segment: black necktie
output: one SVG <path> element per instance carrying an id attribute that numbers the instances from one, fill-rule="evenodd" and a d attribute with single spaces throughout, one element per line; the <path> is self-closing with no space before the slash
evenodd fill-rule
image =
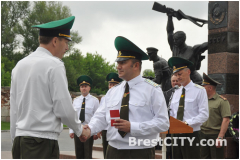
<path id="1" fill-rule="evenodd" d="M 80 118 L 82 124 L 85 120 L 85 99 L 84 97 L 82 104 L 80 115 Z"/>
<path id="2" fill-rule="evenodd" d="M 129 95 L 130 97 L 129 92 L 129 86 L 127 82 L 126 84 L 125 90 L 122 100 L 120 114 L 120 119 L 123 119 L 129 121 Z M 127 133 L 123 131 L 120 131 L 118 130 L 119 133 L 122 137 L 123 138 Z"/>
<path id="3" fill-rule="evenodd" d="M 180 98 L 179 106 L 177 114 L 177 119 L 182 121 L 183 119 L 184 111 L 184 107 L 185 93 L 185 88 L 182 89 L 182 94 Z"/>

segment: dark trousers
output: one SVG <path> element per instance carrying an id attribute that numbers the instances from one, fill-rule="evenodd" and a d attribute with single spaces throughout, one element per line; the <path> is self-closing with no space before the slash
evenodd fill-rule
<path id="1" fill-rule="evenodd" d="M 123 150 L 119 150 L 109 145 L 108 146 L 106 155 L 106 159 L 155 159 L 155 147 L 151 148 L 143 149 L 135 149 Z"/>
<path id="2" fill-rule="evenodd" d="M 166 146 L 166 159 L 172 159 L 172 146 Z M 171 144 L 171 139 L 167 139 L 166 143 L 167 141 L 167 144 Z M 171 134 L 167 134 L 166 137 L 171 137 Z"/>
<path id="3" fill-rule="evenodd" d="M 175 159 L 200 159 L 200 139 L 199 137 L 200 131 L 196 131 L 192 133 L 176 134 L 172 134 L 173 137 L 177 137 L 179 138 L 176 140 L 172 139 L 172 158 Z M 188 139 L 184 139 L 184 144 L 185 145 L 181 146 L 181 142 L 182 140 L 178 137 L 189 137 L 191 141 L 193 137 L 195 138 L 193 142 L 192 141 L 192 146 L 190 146 L 190 143 Z M 176 141 L 177 146 L 174 146 L 174 142 Z"/>
<path id="4" fill-rule="evenodd" d="M 79 138 L 80 137 L 77 137 L 74 133 L 74 139 L 75 149 L 76 159 L 92 159 L 92 155 L 93 141 L 93 136 L 89 138 L 86 142 L 81 142 Z"/>
<path id="5" fill-rule="evenodd" d="M 106 159 L 106 153 L 108 144 L 107 137 L 107 130 L 103 130 L 102 133 L 102 139 L 103 151 L 104 159 Z"/>
<path id="6" fill-rule="evenodd" d="M 211 139 L 215 142 L 216 142 L 216 140 L 218 136 L 218 134 L 205 134 L 201 132 L 200 133 L 200 138 L 201 140 L 205 139 L 204 142 L 204 143 L 206 146 L 201 145 L 200 147 L 201 153 L 201 159 L 224 159 L 224 149 L 223 145 L 221 148 L 216 148 L 216 146 L 214 142 L 214 145 L 212 146 L 208 146 L 206 141 Z"/>
<path id="7" fill-rule="evenodd" d="M 18 136 L 20 137 L 15 137 L 12 149 L 12 155 L 13 159 L 59 159 L 59 149 L 58 142 L 57 140 L 53 140 L 41 138 L 25 136 Z"/>

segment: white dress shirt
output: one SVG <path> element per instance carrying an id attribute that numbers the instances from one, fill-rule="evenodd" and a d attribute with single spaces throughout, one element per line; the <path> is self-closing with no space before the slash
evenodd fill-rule
<path id="1" fill-rule="evenodd" d="M 107 126 L 107 140 L 109 141 L 109 145 L 118 149 L 135 149 L 150 148 L 154 146 L 145 146 L 141 140 L 141 145 L 129 146 L 129 137 L 135 137 L 137 142 L 139 138 L 140 139 L 148 139 L 151 141 L 154 139 L 158 139 L 159 132 L 167 131 L 169 127 L 169 121 L 165 99 L 162 91 L 159 86 L 154 86 L 150 84 L 140 75 L 129 81 L 128 80 L 130 94 L 129 101 L 129 110 L 130 132 L 123 138 L 122 138 L 115 127 L 111 126 L 110 115 L 110 110 L 119 110 L 120 112 L 122 98 L 125 90 L 126 81 L 123 82 L 111 88 L 107 93 L 105 97 L 104 101 L 98 109 L 90 121 L 89 126 L 91 129 L 91 134 L 93 135 L 106 128 Z"/>
<path id="2" fill-rule="evenodd" d="M 78 114 L 78 118 L 80 118 L 81 109 L 83 100 L 85 98 L 85 120 L 82 124 L 84 125 L 89 123 L 94 114 L 99 106 L 99 100 L 95 97 L 93 96 L 89 93 L 86 97 L 82 96 L 82 95 L 78 97 L 77 97 L 74 99 L 73 104 L 74 109 L 77 113 Z M 70 127 L 69 129 L 69 133 L 74 133 L 74 132 Z"/>
<path id="3" fill-rule="evenodd" d="M 64 63 L 59 58 L 55 57 L 46 49 L 42 47 L 38 47 L 37 50 L 18 62 L 12 71 L 10 97 L 10 115 L 11 125 L 10 129 L 12 142 L 16 136 L 27 136 L 43 138 L 57 140 L 58 137 L 63 128 L 62 122 L 63 123 L 72 128 L 79 137 L 82 132 L 82 126 L 77 114 L 74 110 L 72 104 L 72 100 L 68 89 L 68 85 Z"/>
<path id="4" fill-rule="evenodd" d="M 104 95 L 101 99 L 100 103 L 100 107 L 101 105 L 105 106 L 104 102 L 105 104 L 105 97 Z M 104 129 L 102 130 L 107 130 L 108 127 L 107 127 Z"/>
<path id="5" fill-rule="evenodd" d="M 200 130 L 200 126 L 207 120 L 209 116 L 208 105 L 208 101 L 207 94 L 205 88 L 196 84 L 195 85 L 192 81 L 183 88 L 185 88 L 185 92 L 184 111 L 183 122 L 186 121 L 193 129 L 193 131 L 198 131 Z M 176 89 L 171 102 L 170 109 L 170 115 L 175 118 L 177 118 L 177 113 L 179 105 L 180 98 L 182 93 L 183 86 L 182 86 L 178 89 Z"/>

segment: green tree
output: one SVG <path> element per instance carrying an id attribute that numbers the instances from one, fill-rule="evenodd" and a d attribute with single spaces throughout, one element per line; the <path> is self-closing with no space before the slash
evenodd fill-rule
<path id="1" fill-rule="evenodd" d="M 11 60 L 12 60 L 14 52 L 14 51 L 17 47 L 19 43 L 17 39 L 16 38 L 17 35 L 16 26 L 20 24 L 22 18 L 27 17 L 29 13 L 29 8 L 30 2 L 28 1 L 2 1 L 1 4 L 1 52 L 2 56 L 6 56 Z"/>
<path id="2" fill-rule="evenodd" d="M 23 18 L 23 23 L 18 25 L 17 30 L 18 28 L 18 32 L 23 38 L 23 44 L 22 42 L 23 48 L 23 53 L 25 56 L 36 50 L 36 49 L 39 45 L 38 41 L 39 29 L 33 28 L 30 26 L 46 23 L 52 21 L 53 21 L 66 18 L 71 16 L 71 13 L 69 7 L 65 6 L 63 6 L 61 2 L 51 1 L 34 1 L 33 3 L 33 7 L 30 12 L 28 18 L 27 16 L 24 20 Z M 80 43 L 82 41 L 82 37 L 80 36 L 79 35 L 77 31 L 71 31 L 71 37 L 73 41 L 71 42 L 69 46 L 69 51 L 66 53 L 68 54 L 72 53 L 74 44 Z"/>
<path id="3" fill-rule="evenodd" d="M 145 69 L 143 72 L 143 76 L 146 77 L 151 77 L 155 78 L 155 73 L 150 69 Z"/>
<path id="4" fill-rule="evenodd" d="M 9 60 L 7 57 L 5 57 L 1 56 L 1 86 L 10 86 L 11 82 L 11 71 L 14 67 L 15 65 L 14 61 Z"/>
<path id="5" fill-rule="evenodd" d="M 104 59 L 101 55 L 97 53 L 93 54 L 89 53 L 84 57 L 80 51 L 75 49 L 75 52 L 69 55 L 70 56 L 65 56 L 63 59 L 66 69 L 69 88 L 69 90 L 79 92 L 79 86 L 77 86 L 77 78 L 82 75 L 86 75 L 90 76 L 93 80 L 93 84 L 91 88 L 91 92 L 93 93 L 100 94 L 105 94 L 108 89 L 108 85 L 105 79 L 106 79 L 106 75 L 111 72 L 116 72 L 116 69 L 115 64 L 111 64 Z"/>

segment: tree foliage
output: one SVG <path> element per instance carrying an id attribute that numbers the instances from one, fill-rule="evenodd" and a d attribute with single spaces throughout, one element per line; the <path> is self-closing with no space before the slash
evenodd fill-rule
<path id="1" fill-rule="evenodd" d="M 17 32 L 16 30 L 21 20 L 29 14 L 29 8 L 30 2 L 28 1 L 2 1 L 1 4 L 1 52 L 2 56 L 7 56 L 11 61 L 11 58 L 13 58 L 14 51 L 17 47 L 19 43 L 16 38 L 17 34 Z"/>
<path id="2" fill-rule="evenodd" d="M 155 77 L 155 73 L 150 69 L 145 69 L 143 72 L 143 76 L 146 77 L 153 77 L 154 78 Z"/>
<path id="3" fill-rule="evenodd" d="M 99 94 L 105 94 L 108 89 L 108 85 L 106 81 L 106 75 L 111 72 L 116 72 L 116 69 L 115 64 L 111 64 L 104 59 L 101 55 L 97 53 L 93 54 L 89 53 L 84 57 L 80 51 L 76 49 L 74 53 L 64 57 L 63 59 L 66 69 L 69 86 L 69 90 L 79 92 L 79 86 L 77 86 L 77 78 L 82 75 L 86 75 L 90 76 L 93 80 L 93 84 L 91 88 L 91 92 Z"/>
<path id="4" fill-rule="evenodd" d="M 6 57 L 1 56 L 1 86 L 10 86 L 11 80 L 11 71 L 15 64 L 14 65 L 14 61 L 11 61 Z"/>
<path id="5" fill-rule="evenodd" d="M 71 11 L 67 6 L 63 6 L 61 2 L 53 1 L 35 1 L 31 2 L 27 1 L 2 1 L 1 4 L 1 40 L 2 38 L 1 45 L 2 56 L 1 65 L 1 77 L 2 75 L 1 84 L 3 86 L 10 86 L 11 80 L 11 72 L 14 67 L 17 63 L 21 59 L 35 51 L 39 45 L 38 39 L 39 33 L 39 29 L 33 28 L 31 26 L 45 23 L 65 18 L 71 16 Z M 62 60 L 63 60 L 65 65 L 69 88 L 70 91 L 75 91 L 79 92 L 79 87 L 76 82 L 78 77 L 81 75 L 88 75 L 93 79 L 93 83 L 91 91 L 98 94 L 105 94 L 108 89 L 107 83 L 105 80 L 107 74 L 111 72 L 116 72 L 116 68 L 114 64 L 111 64 L 104 59 L 101 55 L 97 53 L 92 54 L 87 52 L 86 56 L 83 56 L 79 49 L 74 48 L 74 44 L 79 44 L 82 40 L 82 38 L 77 31 L 71 31 L 71 35 L 72 41 L 69 46 L 69 49 Z"/>
<path id="6" fill-rule="evenodd" d="M 53 1 L 48 1 L 50 2 L 44 1 L 37 1 L 33 2 L 33 7 L 28 17 L 27 17 L 23 20 L 23 24 L 19 24 L 17 28 L 18 32 L 23 38 L 24 39 L 22 44 L 23 46 L 23 55 L 27 55 L 36 50 L 36 49 L 39 45 L 38 38 L 39 33 L 39 29 L 33 28 L 30 26 L 46 23 L 52 21 L 53 21 L 66 18 L 71 16 L 71 14 L 70 10 L 67 6 L 63 6 L 61 2 Z M 73 41 L 70 44 L 68 54 L 72 51 L 74 44 L 80 43 L 82 41 L 82 37 L 80 36 L 79 35 L 77 31 L 71 31 L 71 36 Z"/>

